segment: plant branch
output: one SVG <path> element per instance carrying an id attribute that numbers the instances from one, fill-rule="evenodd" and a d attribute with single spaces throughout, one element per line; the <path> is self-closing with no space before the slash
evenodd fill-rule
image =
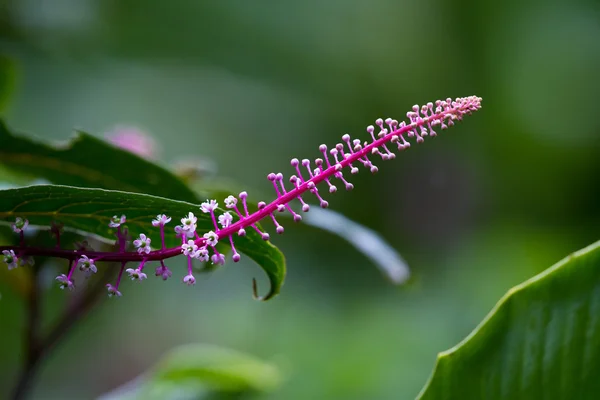
<path id="1" fill-rule="evenodd" d="M 318 174 L 311 174 L 309 179 L 302 179 L 297 186 L 283 194 L 278 194 L 277 198 L 254 213 L 244 216 L 240 214 L 240 220 L 222 229 L 218 229 L 215 221 L 216 232 L 220 238 L 229 237 L 273 214 L 281 206 L 285 206 L 293 200 L 308 192 L 316 193 L 316 185 L 336 176 L 342 168 L 352 167 L 352 163 L 368 160 L 368 156 L 379 153 L 379 148 L 387 143 L 394 143 L 405 134 L 422 139 L 417 133 L 417 129 L 437 123 L 442 123 L 446 120 L 461 120 L 464 114 L 469 114 L 479 108 L 481 99 L 473 97 L 461 99 L 455 103 L 449 102 L 446 108 L 423 118 L 418 116 L 416 112 L 411 113 L 411 123 L 399 125 L 397 129 L 391 129 L 377 139 L 373 135 L 373 141 L 362 146 L 352 147 L 348 141 L 349 153 L 341 152 L 342 159 L 334 163 L 330 163 L 325 152 L 324 157 L 327 161 L 327 168 L 321 168 Z M 0 246 L 0 252 L 6 250 L 18 252 L 18 256 L 45 256 L 66 259 L 72 261 L 77 259 L 84 255 L 97 261 L 112 262 L 138 262 L 159 261 L 181 255 L 181 246 L 170 248 L 164 248 L 145 254 L 121 251 L 113 252 L 96 252 L 81 250 L 54 249 L 31 247 Z M 199 237 L 195 241 L 196 246 L 203 247 L 206 243 L 206 238 Z"/>

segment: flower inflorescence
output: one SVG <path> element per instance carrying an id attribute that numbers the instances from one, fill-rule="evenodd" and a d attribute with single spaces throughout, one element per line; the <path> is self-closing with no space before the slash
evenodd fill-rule
<path id="1" fill-rule="evenodd" d="M 197 216 L 191 211 L 180 219 L 180 224 L 173 228 L 173 233 L 181 242 L 180 246 L 169 248 L 165 247 L 166 226 L 173 218 L 160 213 L 151 223 L 160 229 L 160 249 L 152 249 L 152 239 L 142 232 L 133 242 L 135 251 L 127 251 L 128 235 L 125 215 L 111 217 L 108 226 L 114 228 L 118 250 L 114 252 L 94 252 L 87 243 L 78 244 L 75 250 L 62 249 L 60 243 L 61 226 L 56 224 L 50 229 L 57 241 L 55 249 L 47 250 L 26 246 L 24 237 L 29 221 L 20 217 L 12 224 L 12 230 L 20 236 L 20 246 L 1 246 L 3 260 L 9 269 L 33 264 L 33 255 L 44 255 L 69 259 L 69 271 L 56 277 L 60 288 L 72 290 L 75 286 L 73 272 L 78 268 L 87 278 L 98 271 L 96 262 L 118 261 L 121 267 L 115 283 L 106 285 L 109 297 L 121 297 L 119 289 L 122 276 L 125 271 L 131 280 L 140 282 L 148 278 L 144 270 L 146 263 L 156 261 L 160 263 L 154 273 L 165 281 L 172 276 L 171 270 L 165 265 L 164 260 L 179 255 L 187 257 L 187 273 L 182 280 L 186 285 L 194 285 L 196 281 L 192 268 L 194 260 L 220 265 L 225 264 L 225 255 L 217 250 L 216 245 L 225 240 L 232 250 L 232 260 L 237 263 L 241 257 L 235 246 L 235 236 L 245 236 L 247 229 L 255 230 L 263 240 L 269 240 L 270 235 L 259 228 L 257 223 L 264 219 L 270 219 L 274 225 L 276 233 L 283 234 L 284 228 L 277 219 L 276 213 L 289 212 L 295 222 L 302 221 L 302 216 L 293 210 L 290 204 L 293 200 L 299 201 L 302 212 L 309 212 L 310 206 L 302 196 L 314 195 L 321 208 L 328 208 L 328 202 L 323 197 L 317 185 L 324 182 L 328 193 L 335 193 L 340 185 L 349 191 L 355 187 L 343 176 L 346 170 L 352 175 L 358 173 L 360 165 L 375 174 L 378 170 L 371 158 L 377 158 L 383 161 L 394 159 L 397 155 L 389 148 L 395 145 L 399 151 L 407 150 L 411 145 L 409 138 L 420 144 L 426 136 L 433 137 L 437 135 L 436 129 L 444 130 L 481 107 L 481 97 L 469 97 L 443 100 L 421 106 L 415 105 L 406 115 L 409 122 L 389 118 L 376 120 L 374 125 L 368 126 L 366 130 L 370 137 L 370 141 L 361 141 L 346 134 L 342 136 L 342 141 L 330 149 L 324 144 L 318 147 L 322 157 L 312 160 L 295 158 L 290 161 L 295 173 L 289 177 L 287 188 L 282 173 L 271 173 L 266 176 L 272 184 L 276 197 L 271 203 L 259 202 L 257 211 L 250 213 L 248 209 L 248 194 L 242 191 L 238 196 L 230 195 L 223 200 L 226 210 L 218 215 L 218 202 L 213 199 L 202 203 L 199 208 L 201 212 L 210 215 L 215 230 L 197 233 Z M 125 268 L 132 262 L 140 263 L 134 268 Z"/>

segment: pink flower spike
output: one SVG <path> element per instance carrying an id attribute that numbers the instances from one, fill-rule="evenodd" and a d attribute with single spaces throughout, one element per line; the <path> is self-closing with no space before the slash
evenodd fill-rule
<path id="1" fill-rule="evenodd" d="M 138 253 L 141 254 L 147 254 L 151 252 L 151 248 L 150 243 L 151 243 L 151 239 L 146 236 L 146 235 L 142 233 L 133 243 L 136 248 Z"/>
<path id="2" fill-rule="evenodd" d="M 126 222 L 126 217 L 127 216 L 123 215 L 120 217 L 119 217 L 116 215 L 112 217 L 109 223 L 109 227 L 113 228 L 117 228 L 119 227 Z"/>
<path id="3" fill-rule="evenodd" d="M 335 192 L 342 181 L 348 191 L 354 186 L 344 179 L 344 168 L 354 175 L 362 165 L 373 173 L 379 171 L 372 161 L 373 154 L 386 160 L 396 157 L 389 149 L 393 143 L 400 150 L 406 150 L 411 144 L 406 138 L 418 143 L 438 134 L 434 130 L 441 132 L 481 108 L 481 98 L 472 96 L 463 98 L 441 100 L 421 106 L 416 105 L 406 114 L 408 121 L 399 121 L 389 118 L 376 120 L 367 130 L 371 137 L 368 141 L 342 136 L 342 141 L 330 149 L 325 145 L 319 146 L 320 158 L 314 159 L 314 166 L 309 159 L 291 159 L 291 165 L 297 174 L 290 177 L 291 188 L 287 190 L 281 173 L 268 175 L 277 197 L 269 203 L 258 202 L 258 210 L 250 214 L 247 192 L 241 192 L 238 197 L 228 195 L 223 201 L 228 210 L 217 216 L 218 204 L 216 200 L 208 200 L 200 206 L 202 212 L 210 213 L 215 230 L 197 232 L 198 220 L 192 212 L 181 219 L 181 225 L 175 227 L 176 241 L 181 240 L 181 245 L 166 249 L 165 243 L 164 226 L 172 219 L 161 213 L 152 222 L 153 226 L 160 228 L 162 249 L 152 252 L 150 238 L 143 233 L 133 241 L 137 251 L 129 251 L 128 246 L 132 239 L 124 225 L 126 221 L 125 215 L 110 218 L 108 224 L 114 231 L 119 249 L 110 251 L 94 251 L 85 246 L 76 246 L 76 250 L 61 248 L 59 241 L 49 249 L 25 245 L 23 231 L 30 223 L 22 218 L 17 218 L 12 229 L 19 234 L 21 239 L 20 245 L 0 246 L 2 260 L 10 270 L 33 261 L 33 256 L 52 257 L 70 260 L 69 273 L 60 275 L 56 279 L 64 288 L 73 289 L 73 272 L 77 267 L 85 273 L 96 272 L 95 262 L 121 262 L 121 269 L 115 284 L 106 286 L 110 296 L 120 296 L 119 285 L 127 263 L 141 262 L 138 268 L 127 268 L 128 277 L 137 280 L 147 279 L 142 270 L 145 261 L 158 261 L 162 264 L 155 272 L 166 280 L 171 274 L 162 261 L 183 253 L 188 257 L 188 273 L 184 279 L 184 283 L 192 285 L 196 282 L 192 272 L 193 259 L 221 264 L 225 257 L 214 248 L 218 241 L 227 238 L 232 248 L 234 262 L 240 261 L 240 255 L 235 249 L 234 235 L 244 236 L 247 229 L 252 228 L 265 240 L 269 240 L 269 234 L 258 229 L 259 223 L 271 217 L 279 234 L 284 229 L 276 220 L 275 213 L 289 211 L 298 222 L 301 217 L 292 210 L 291 201 L 298 200 L 304 213 L 310 209 L 303 199 L 307 192 L 315 196 L 324 209 L 329 203 L 321 197 L 318 184 L 327 184 L 330 192 Z M 234 218 L 234 211 L 239 218 Z"/>
<path id="4" fill-rule="evenodd" d="M 19 234 L 24 232 L 27 227 L 28 227 L 29 223 L 29 221 L 20 217 L 16 217 L 15 223 L 11 224 L 11 227 L 14 232 Z"/>
<path id="5" fill-rule="evenodd" d="M 19 265 L 18 261 L 19 261 L 18 257 L 15 254 L 13 250 L 3 250 L 2 255 L 3 253 L 3 262 L 7 264 L 8 268 L 8 270 L 11 270 L 18 267 Z"/>

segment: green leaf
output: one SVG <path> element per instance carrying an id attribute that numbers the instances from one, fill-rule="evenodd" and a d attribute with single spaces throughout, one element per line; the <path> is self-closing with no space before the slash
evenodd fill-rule
<path id="1" fill-rule="evenodd" d="M 269 391 L 273 389 L 279 384 L 280 378 L 277 369 L 273 366 L 248 355 L 232 350 L 209 345 L 194 344 L 192 345 L 182 346 L 169 352 L 158 364 L 151 376 L 153 381 L 178 383 L 193 380 L 201 381 L 205 386 L 213 390 L 237 392 L 246 391 Z"/>
<path id="2" fill-rule="evenodd" d="M 420 400 L 462 399 L 597 399 L 600 388 L 598 373 L 600 369 L 600 241 L 571 255 L 542 273 L 511 289 L 472 333 L 454 348 L 439 354 L 433 374 L 419 396 Z"/>
<path id="3" fill-rule="evenodd" d="M 0 165 L 13 172 L 34 178 L 41 178 L 55 184 L 82 187 L 91 187 L 147 194 L 191 202 L 199 202 L 198 197 L 181 179 L 169 171 L 128 151 L 119 148 L 83 132 L 77 132 L 76 136 L 67 143 L 59 146 L 52 146 L 34 141 L 28 138 L 16 136 L 10 132 L 4 123 L 0 119 Z"/>
<path id="4" fill-rule="evenodd" d="M 98 400 L 119 400 L 143 398 L 148 399 L 163 399 L 186 398 L 194 399 L 237 398 L 234 394 L 270 392 L 280 384 L 281 376 L 277 368 L 273 365 L 246 354 L 229 349 L 209 345 L 197 344 L 179 346 L 166 354 L 149 373 L 112 392 L 103 396 Z M 233 395 L 219 397 L 219 393 Z"/>
<path id="5" fill-rule="evenodd" d="M 66 229 L 93 235 L 108 240 L 114 240 L 114 234 L 108 226 L 109 220 L 113 215 L 125 214 L 127 218 L 127 225 L 133 238 L 144 232 L 153 240 L 153 244 L 160 243 L 159 229 L 152 226 L 151 221 L 158 214 L 166 214 L 173 218 L 170 229 L 174 227 L 179 219 L 191 211 L 197 216 L 198 232 L 207 232 L 215 229 L 210 216 L 199 211 L 199 205 L 149 195 L 99 189 L 86 189 L 52 185 L 40 185 L 14 189 L 0 190 L 0 220 L 9 223 L 20 217 L 28 219 L 31 225 L 49 227 L 54 220 L 63 223 Z M 234 238 L 236 247 L 239 251 L 254 260 L 266 273 L 271 284 L 269 292 L 260 300 L 267 300 L 278 294 L 285 278 L 285 260 L 283 254 L 272 244 L 261 239 L 260 235 L 251 229 L 247 229 L 247 236 Z M 182 243 L 167 231 L 165 244 L 169 247 L 174 247 Z M 218 209 L 219 214 L 225 210 Z"/>

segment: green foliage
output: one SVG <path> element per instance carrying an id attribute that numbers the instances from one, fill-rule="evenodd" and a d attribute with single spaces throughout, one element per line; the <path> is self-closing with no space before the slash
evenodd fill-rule
<path id="1" fill-rule="evenodd" d="M 0 116 L 7 106 L 11 95 L 13 91 L 15 70 L 13 62 L 7 57 L 1 54 L 0 55 Z M 0 142 L 0 143 L 4 144 L 4 142 Z"/>
<path id="2" fill-rule="evenodd" d="M 221 398 L 238 399 L 247 394 L 269 392 L 280 384 L 281 378 L 279 371 L 275 366 L 248 355 L 229 349 L 200 344 L 192 344 L 178 347 L 167 353 L 148 374 L 122 389 L 104 396 L 102 400 L 119 400 L 143 398 L 151 400 L 156 399 L 172 399 L 176 398 L 211 399 Z"/>
<path id="3" fill-rule="evenodd" d="M 53 146 L 31 140 L 25 137 L 15 136 L 0 120 L 0 165 L 13 172 L 34 178 L 41 178 L 55 184 L 82 187 L 100 188 L 147 194 L 191 202 L 201 201 L 192 190 L 176 176 L 167 170 L 128 151 L 119 148 L 83 132 L 78 132 L 76 136 L 65 145 Z"/>
<path id="4" fill-rule="evenodd" d="M 159 243 L 159 229 L 152 226 L 151 221 L 158 214 L 167 214 L 175 219 L 191 211 L 196 213 L 198 206 L 190 203 L 162 198 L 149 195 L 99 189 L 75 188 L 66 186 L 40 185 L 0 191 L 0 220 L 10 222 L 17 217 L 27 218 L 32 225 L 48 227 L 55 221 L 63 223 L 66 229 L 74 230 L 87 234 L 93 234 L 108 240 L 114 240 L 114 234 L 108 226 L 110 218 L 114 215 L 127 214 L 127 225 L 133 237 L 143 232 L 150 236 L 155 243 Z M 271 289 L 262 299 L 269 299 L 278 293 L 283 283 L 285 275 L 285 260 L 283 255 L 276 247 L 265 241 L 254 230 L 248 230 L 246 237 L 236 237 L 236 248 L 259 264 L 269 277 Z M 199 231 L 209 231 L 214 229 L 210 216 L 203 213 L 197 213 Z M 173 247 L 180 244 L 173 234 L 166 234 L 166 246 Z"/>
<path id="5" fill-rule="evenodd" d="M 433 375 L 419 397 L 420 400 L 463 399 L 596 399 L 600 388 L 598 373 L 600 366 L 600 241 L 571 255 L 542 273 L 510 290 L 476 329 L 462 342 L 455 347 L 439 355 Z"/>

